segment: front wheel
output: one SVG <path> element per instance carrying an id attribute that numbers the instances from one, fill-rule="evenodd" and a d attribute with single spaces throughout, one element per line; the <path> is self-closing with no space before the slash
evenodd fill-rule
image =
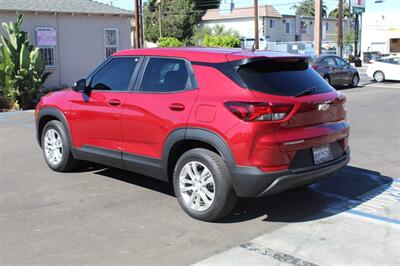
<path id="1" fill-rule="evenodd" d="M 71 151 L 71 146 L 69 141 L 64 127 L 61 122 L 56 120 L 52 120 L 46 124 L 43 130 L 41 141 L 43 153 L 46 161 L 49 167 L 55 171 L 64 172 L 72 170 L 76 168 L 78 164 L 78 160 L 74 159 Z"/>
<path id="2" fill-rule="evenodd" d="M 196 148 L 188 151 L 181 156 L 175 166 L 173 179 L 175 194 L 180 205 L 187 214 L 196 219 L 207 221 L 214 221 L 223 217 L 230 213 L 235 205 L 236 201 L 236 196 L 227 167 L 221 156 L 209 150 L 200 148 Z"/>
<path id="3" fill-rule="evenodd" d="M 376 71 L 373 75 L 373 76 L 375 80 L 375 81 L 379 82 L 383 82 L 385 79 L 384 73 L 381 71 Z"/>

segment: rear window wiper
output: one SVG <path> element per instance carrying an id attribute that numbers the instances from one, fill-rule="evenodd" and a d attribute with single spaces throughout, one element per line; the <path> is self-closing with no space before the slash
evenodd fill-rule
<path id="1" fill-rule="evenodd" d="M 307 88 L 300 92 L 295 95 L 295 97 L 299 97 L 312 94 L 316 91 L 316 87 L 309 87 L 311 88 Z"/>

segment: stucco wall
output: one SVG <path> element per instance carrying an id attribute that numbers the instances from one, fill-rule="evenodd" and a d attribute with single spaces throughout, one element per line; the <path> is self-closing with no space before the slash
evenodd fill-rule
<path id="1" fill-rule="evenodd" d="M 57 45 L 54 50 L 55 60 L 55 67 L 47 70 L 53 72 L 45 84 L 46 87 L 59 87 L 65 85 L 69 86 L 79 79 L 84 77 L 95 67 L 105 59 L 104 36 L 104 28 L 117 28 L 119 33 L 119 49 L 127 49 L 131 48 L 131 25 L 129 17 L 94 15 L 62 14 L 26 13 L 24 17 L 23 29 L 29 33 L 31 38 L 31 43 L 36 44 L 36 36 L 35 31 L 37 27 L 50 27 L 57 30 Z M 0 22 L 4 22 L 15 21 L 17 15 L 14 13 L 0 13 Z M 5 34 L 1 28 L 0 34 Z"/>
<path id="2" fill-rule="evenodd" d="M 260 33 L 260 38 L 267 38 L 270 42 L 293 41 L 295 40 L 295 31 L 296 27 L 295 18 L 293 17 L 280 18 L 260 17 L 259 20 Z M 210 26 L 219 25 L 223 25 L 227 28 L 231 28 L 237 30 L 241 36 L 250 39 L 254 39 L 254 22 L 253 18 L 239 18 L 231 19 L 227 18 L 222 20 L 213 20 L 203 21 L 202 24 Z M 286 33 L 286 26 L 283 20 L 291 23 L 291 29 L 290 33 Z M 270 28 L 270 19 L 276 20 L 275 21 L 276 28 Z"/>
<path id="3" fill-rule="evenodd" d="M 362 18 L 361 45 L 361 52 L 374 51 L 378 51 L 382 53 L 390 53 L 390 38 L 400 38 L 400 21 L 398 12 L 394 11 L 390 11 L 380 12 L 372 12 L 364 13 Z"/>
<path id="4" fill-rule="evenodd" d="M 202 24 L 207 25 L 212 27 L 216 25 L 223 25 L 227 29 L 233 29 L 239 32 L 239 36 L 249 38 L 254 38 L 254 20 L 251 18 L 235 18 L 237 19 L 233 19 L 215 20 L 203 21 Z M 262 21 L 263 20 L 259 19 L 259 25 L 261 25 Z"/>

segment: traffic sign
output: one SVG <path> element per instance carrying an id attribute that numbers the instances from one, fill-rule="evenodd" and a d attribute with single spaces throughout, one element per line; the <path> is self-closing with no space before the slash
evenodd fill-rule
<path id="1" fill-rule="evenodd" d="M 365 8 L 366 2 L 365 0 L 352 0 L 353 13 L 357 14 L 365 12 Z"/>

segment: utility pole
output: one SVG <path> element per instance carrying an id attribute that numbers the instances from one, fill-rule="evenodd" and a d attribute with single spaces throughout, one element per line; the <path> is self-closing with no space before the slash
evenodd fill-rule
<path id="1" fill-rule="evenodd" d="M 159 6 L 159 37 L 162 38 L 162 27 L 161 20 L 162 12 L 161 14 L 162 10 L 161 3 L 162 0 L 158 0 Z"/>
<path id="2" fill-rule="evenodd" d="M 254 25 L 255 29 L 254 42 L 254 49 L 259 49 L 259 34 L 258 17 L 259 19 L 258 10 L 258 0 L 254 0 Z"/>
<path id="3" fill-rule="evenodd" d="M 140 14 L 139 0 L 135 0 L 135 11 L 134 9 L 136 31 L 135 32 L 135 40 L 136 48 L 141 48 L 141 39 L 140 41 L 141 31 Z"/>
<path id="4" fill-rule="evenodd" d="M 317 55 L 321 54 L 321 46 L 322 40 L 321 36 L 322 28 L 322 0 L 315 0 L 314 5 L 315 9 L 314 26 L 314 48 L 315 52 Z"/>
<path id="5" fill-rule="evenodd" d="M 338 13 L 338 38 L 337 43 L 339 51 L 339 56 L 342 57 L 343 55 L 343 0 L 339 0 Z"/>
<path id="6" fill-rule="evenodd" d="M 359 15 L 357 12 L 355 15 L 355 37 L 354 50 L 355 52 L 354 56 L 357 57 L 358 57 L 358 52 L 359 54 L 358 50 L 359 34 Z"/>

